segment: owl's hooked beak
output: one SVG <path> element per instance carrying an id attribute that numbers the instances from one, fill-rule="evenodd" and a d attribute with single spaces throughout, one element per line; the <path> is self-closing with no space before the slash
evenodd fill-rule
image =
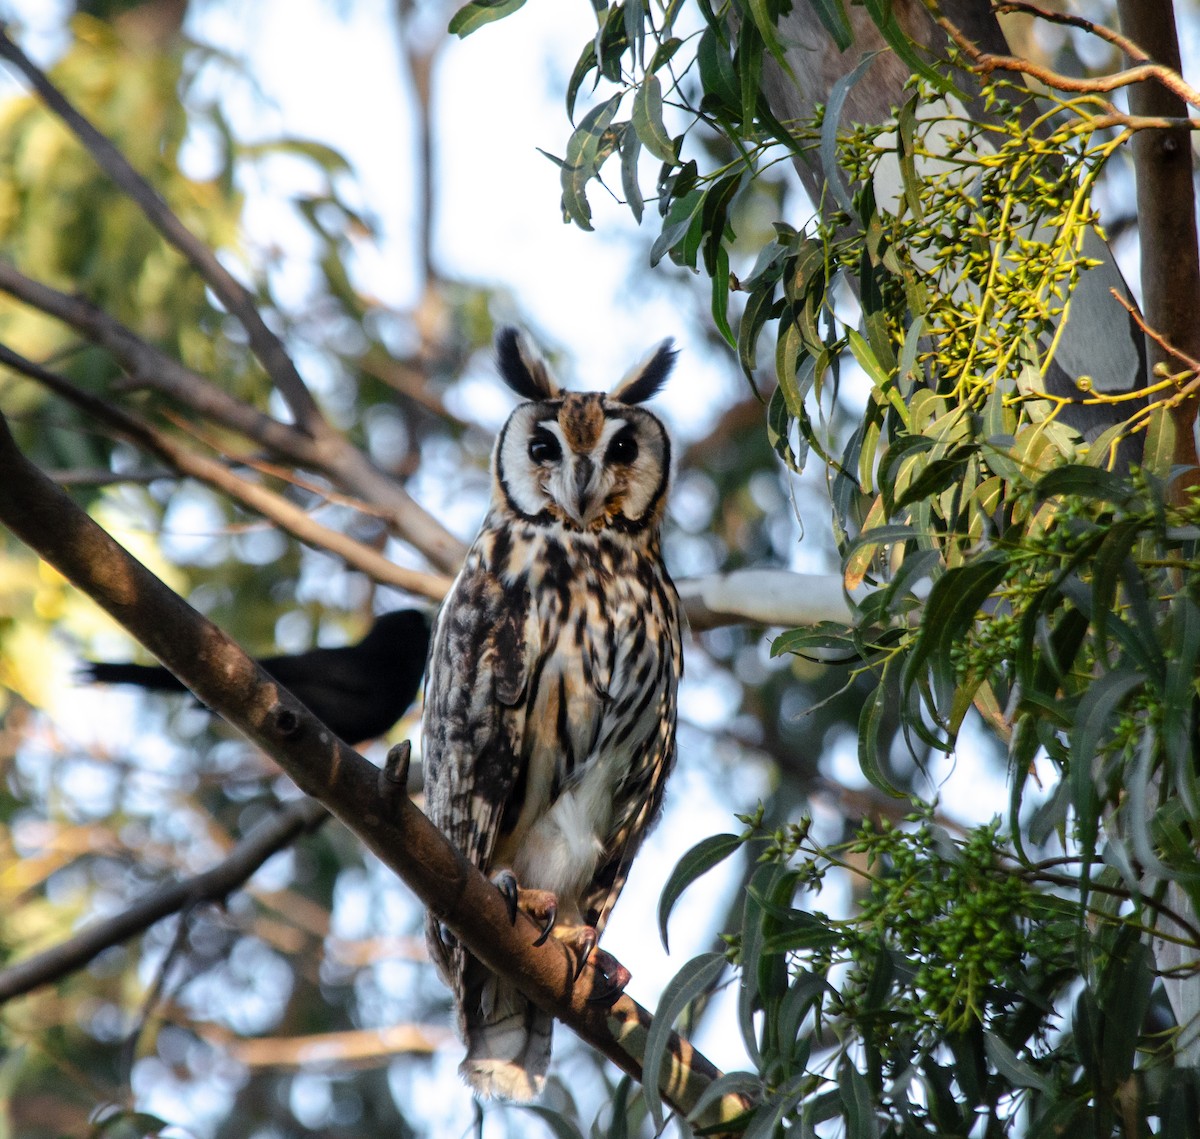
<path id="1" fill-rule="evenodd" d="M 582 528 L 586 529 L 599 514 L 603 506 L 603 497 L 599 494 L 600 468 L 592 459 L 586 456 L 577 456 L 573 463 L 571 484 L 562 504 L 567 515 Z"/>

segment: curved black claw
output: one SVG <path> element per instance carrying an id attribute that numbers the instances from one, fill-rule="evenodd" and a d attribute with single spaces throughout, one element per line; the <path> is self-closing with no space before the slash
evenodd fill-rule
<path id="1" fill-rule="evenodd" d="M 510 924 L 515 924 L 518 905 L 518 884 L 514 873 L 508 869 L 501 869 L 492 876 L 491 880 L 503 896 L 507 907 Z"/>
<path id="2" fill-rule="evenodd" d="M 599 935 L 593 927 L 587 926 L 582 929 L 575 942 L 575 948 L 577 959 L 574 980 L 578 979 L 595 949 Z"/>
<path id="3" fill-rule="evenodd" d="M 594 966 L 600 980 L 586 1000 L 589 1004 L 611 1005 L 620 997 L 631 978 L 630 971 L 606 951 L 597 949 L 594 953 Z"/>
<path id="4" fill-rule="evenodd" d="M 550 935 L 556 923 L 557 913 L 557 906 L 555 902 L 549 902 L 545 909 L 545 923 L 539 936 L 533 943 L 534 947 L 539 947 L 543 945 Z"/>

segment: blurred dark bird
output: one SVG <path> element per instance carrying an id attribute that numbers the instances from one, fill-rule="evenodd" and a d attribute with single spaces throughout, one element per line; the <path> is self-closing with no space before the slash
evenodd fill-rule
<path id="1" fill-rule="evenodd" d="M 258 662 L 272 678 L 284 685 L 339 737 L 353 745 L 381 736 L 399 720 L 415 699 L 424 671 L 430 635 L 430 618 L 416 609 L 407 609 L 379 615 L 365 637 L 356 645 L 262 658 Z M 187 692 L 186 688 L 167 668 L 127 663 L 83 662 L 80 677 L 91 682 L 135 685 L 148 690 L 164 692 Z"/>

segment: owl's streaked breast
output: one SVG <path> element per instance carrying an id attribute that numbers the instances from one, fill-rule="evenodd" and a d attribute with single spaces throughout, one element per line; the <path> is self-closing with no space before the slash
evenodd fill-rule
<path id="1" fill-rule="evenodd" d="M 494 865 L 511 865 L 523 885 L 551 890 L 569 910 L 590 882 L 620 822 L 622 792 L 644 781 L 648 786 L 670 760 L 661 725 L 673 722 L 681 650 L 677 598 L 654 550 L 644 551 L 609 532 L 583 534 L 527 524 L 480 537 L 480 553 L 505 588 L 527 593 L 531 600 L 526 629 L 536 649 L 520 714 L 523 720 L 522 769 L 493 857 Z"/>

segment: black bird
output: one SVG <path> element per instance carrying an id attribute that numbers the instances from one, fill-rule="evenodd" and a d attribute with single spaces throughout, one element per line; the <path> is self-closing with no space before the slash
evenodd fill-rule
<path id="1" fill-rule="evenodd" d="M 430 635 L 430 618 L 416 609 L 389 612 L 378 617 L 364 638 L 356 645 L 262 658 L 258 662 L 270 676 L 285 686 L 338 736 L 353 745 L 382 736 L 404 713 L 416 697 L 424 671 Z M 186 693 L 187 689 L 167 668 L 126 663 L 82 662 L 82 679 L 101 683 L 130 684 L 154 691 Z"/>

